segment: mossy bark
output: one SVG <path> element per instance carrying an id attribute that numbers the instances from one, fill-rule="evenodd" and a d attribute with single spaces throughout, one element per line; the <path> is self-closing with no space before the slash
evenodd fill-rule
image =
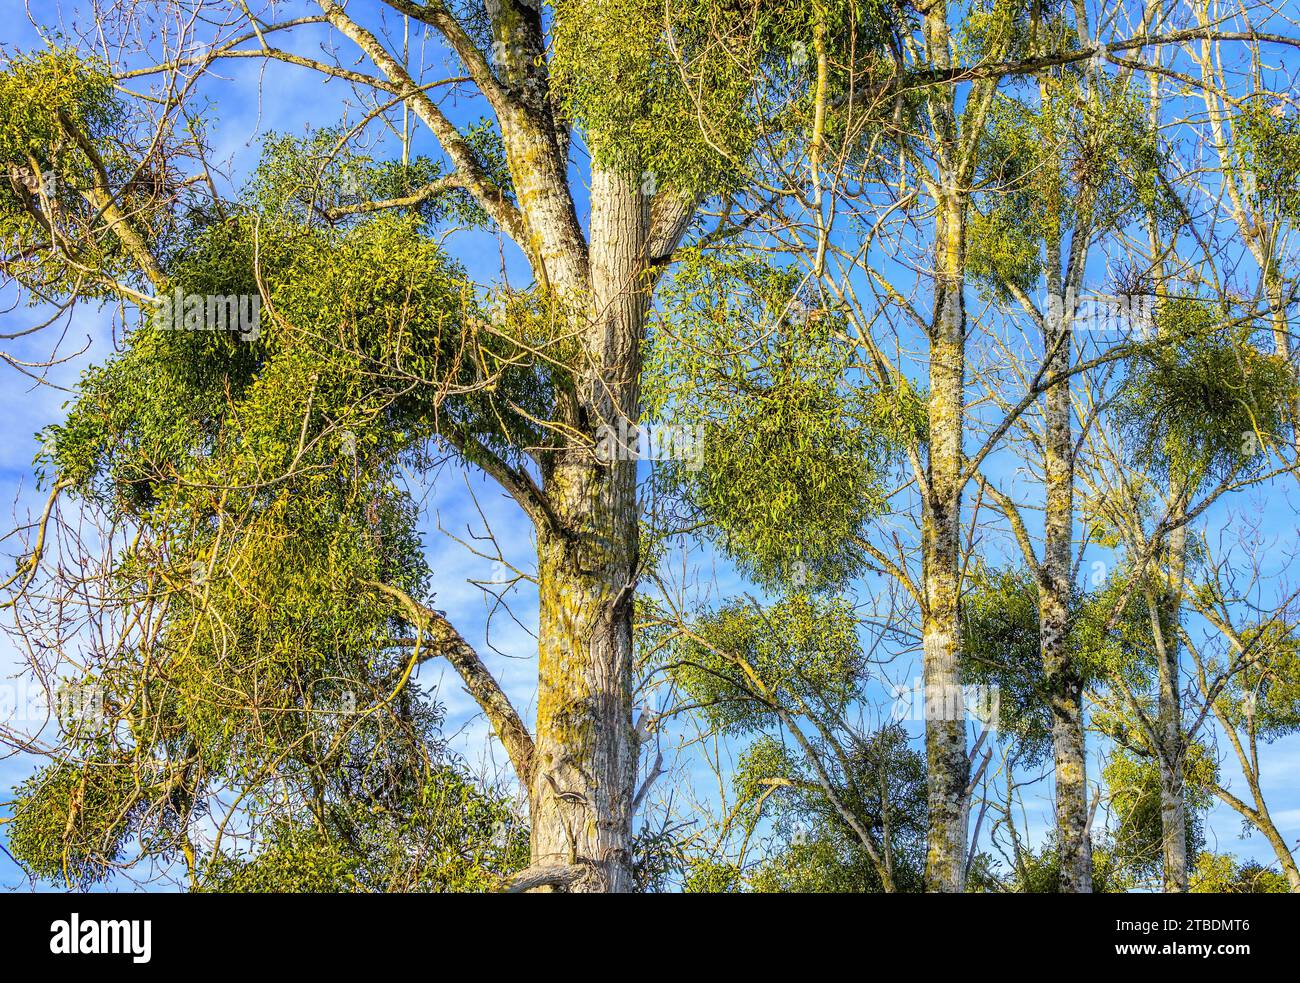
<path id="1" fill-rule="evenodd" d="M 632 686 L 631 589 L 635 558 L 635 524 L 620 506 L 631 483 L 633 467 L 591 468 L 576 462 L 558 468 L 553 488 L 564 493 L 556 507 L 571 524 L 568 535 L 546 536 L 539 545 L 540 617 L 539 689 L 531 802 L 533 866 L 565 864 L 585 866 L 587 872 L 570 890 L 624 891 L 631 890 L 631 809 L 636 760 L 631 699 Z"/>
<path id="2" fill-rule="evenodd" d="M 1176 488 L 1172 496 L 1171 515 L 1176 525 L 1168 535 L 1165 545 L 1165 568 L 1169 582 L 1161 597 L 1160 626 L 1157 650 L 1159 684 L 1157 730 L 1160 743 L 1157 756 L 1160 772 L 1163 870 L 1163 890 L 1167 893 L 1186 893 L 1189 888 L 1187 837 L 1188 829 L 1184 767 L 1186 746 L 1183 730 L 1181 697 L 1179 685 L 1181 648 L 1178 635 L 1183 597 L 1182 592 L 1186 547 L 1186 528 L 1182 518 L 1187 502 L 1182 491 Z"/>
<path id="3" fill-rule="evenodd" d="M 925 604 L 923 619 L 923 679 L 926 701 L 929 831 L 926 877 L 927 890 L 949 892 L 964 891 L 967 850 L 966 788 L 970 771 L 966 745 L 966 718 L 961 686 L 959 605 L 960 577 L 960 527 L 963 454 L 965 360 L 964 261 L 964 219 L 962 202 L 955 192 L 940 204 L 937 233 L 938 272 L 929 364 L 929 454 L 922 530 Z"/>
<path id="4" fill-rule="evenodd" d="M 1045 394 L 1044 464 L 1046 492 L 1044 555 L 1039 590 L 1040 649 L 1052 722 L 1056 810 L 1056 834 L 1060 865 L 1059 890 L 1064 893 L 1086 893 L 1092 891 L 1092 867 L 1088 823 L 1088 805 L 1082 683 L 1072 651 L 1069 615 L 1072 592 L 1073 499 L 1074 461 L 1071 390 L 1066 376 L 1071 362 L 1073 309 L 1066 302 L 1071 298 L 1058 292 L 1050 301 L 1044 336 L 1048 378 L 1061 377 Z M 1059 287 L 1059 269 L 1053 271 Z"/>
<path id="5" fill-rule="evenodd" d="M 554 525 L 539 534 L 540 629 L 539 696 L 531 789 L 532 866 L 580 865 L 585 871 L 568 889 L 579 891 L 626 891 L 632 889 L 632 814 L 638 750 L 632 717 L 632 616 L 638 558 L 636 460 L 598 461 L 593 449 L 602 426 L 617 428 L 620 417 L 635 424 L 640 412 L 640 348 L 649 299 L 645 276 L 649 218 L 648 201 L 631 175 L 597 169 L 593 175 L 591 235 L 591 294 L 581 326 L 584 358 L 566 423 L 573 432 L 565 448 L 555 453 L 545 476 L 545 491 L 554 513 Z"/>

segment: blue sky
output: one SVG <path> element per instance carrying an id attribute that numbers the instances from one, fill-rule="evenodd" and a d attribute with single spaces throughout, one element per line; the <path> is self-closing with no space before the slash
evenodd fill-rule
<path id="1" fill-rule="evenodd" d="M 484 656 L 526 721 L 531 720 L 536 691 L 535 644 L 529 630 L 536 625 L 536 599 L 531 589 L 515 588 L 510 597 L 514 618 L 498 614 L 489 620 L 489 599 L 473 581 L 490 581 L 496 572 L 490 560 L 472 555 L 459 543 L 492 529 L 510 564 L 529 571 L 533 565 L 530 528 L 521 513 L 491 482 L 449 466 L 439 474 L 423 527 L 438 603 Z M 257 162 L 260 143 L 272 132 L 302 133 L 306 127 L 335 124 L 347 113 L 348 87 L 294 66 L 249 59 L 224 63 L 200 90 L 214 108 L 210 115 L 212 158 L 227 175 L 223 190 L 236 188 Z M 62 352 L 87 351 L 48 371 L 49 386 L 36 386 L 11 369 L 0 367 L 0 501 L 20 520 L 43 504 L 43 496 L 35 490 L 31 465 L 37 449 L 35 432 L 62 417 L 67 391 L 85 367 L 110 357 L 115 340 L 113 311 L 79 307 L 66 328 Z M 446 664 L 434 662 L 421 668 L 420 683 L 436 687 L 447 710 L 446 733 L 471 767 L 490 775 L 508 771 L 508 761 L 490 736 L 487 725 Z M 1265 749 L 1262 779 L 1276 821 L 1290 843 L 1300 839 L 1300 791 L 1295 780 L 1300 763 L 1300 738 L 1287 738 Z M 1266 534 L 1278 536 L 1280 554 L 1294 543 L 1300 494 L 1293 481 L 1255 490 L 1211 511 L 1206 525 L 1235 523 L 1233 509 L 1264 516 Z M 1209 847 L 1270 863 L 1273 853 L 1260 835 L 1242 841 L 1240 819 L 1223 805 L 1212 808 L 1206 824 Z M 497 279 L 501 260 L 497 238 L 483 233 L 466 233 L 449 240 L 450 249 L 484 282 Z M 750 589 L 724 559 L 704 547 L 687 559 L 705 579 L 704 595 L 715 601 Z M 39 37 L 26 21 L 19 0 L 0 0 L 6 17 L 0 35 L 6 53 L 39 45 Z M 1029 797 L 1024 819 L 1030 838 L 1039 840 L 1052 823 L 1050 776 Z M 908 682 L 920 673 L 915 652 L 901 652 L 885 678 L 874 679 L 868 694 L 883 699 L 885 682 Z M 47 359 L 57 326 L 8 346 L 13 355 L 33 359 Z M 40 309 L 10 308 L 14 295 L 0 295 L 4 333 L 38 320 Z M 15 756 L 0 760 L 0 787 L 9 787 L 33 770 L 31 757 Z M 697 755 L 678 757 L 676 781 L 694 780 L 707 795 L 709 777 Z M 287 47 L 306 54 L 316 53 L 327 32 L 315 28 L 298 32 Z M 1015 481 L 1015 455 L 999 455 L 990 461 L 989 476 L 1003 482 Z M 456 122 L 476 121 L 486 109 L 467 99 L 446 108 Z M 507 243 L 504 253 L 512 281 L 519 286 L 529 278 L 518 252 Z M 26 885 L 19 869 L 0 853 L 0 886 L 16 888 Z M 52 2 L 39 5 L 39 16 L 48 20 L 83 9 L 79 4 Z M 17 671 L 17 654 L 8 643 L 0 640 L 0 676 Z M 575 186 L 581 188 L 585 161 L 580 145 L 574 153 Z M 881 590 L 881 583 L 867 579 L 854 586 L 863 599 Z M 907 285 L 915 278 L 901 263 L 887 266 Z M 1090 777 L 1097 778 L 1102 750 L 1094 741 Z M 426 132 L 417 141 L 416 150 L 437 154 Z M 1235 774 L 1235 761 L 1228 755 L 1224 774 Z M 914 721 L 908 728 L 919 738 L 922 725 Z M 338 37 L 340 51 L 351 45 Z"/>

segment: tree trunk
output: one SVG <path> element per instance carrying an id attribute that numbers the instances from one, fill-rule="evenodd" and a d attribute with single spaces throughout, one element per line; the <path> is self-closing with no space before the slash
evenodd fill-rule
<path id="1" fill-rule="evenodd" d="M 926 877 L 927 891 L 961 892 L 965 885 L 967 812 L 964 808 L 969 774 L 964 701 L 961 690 L 959 601 L 960 579 L 960 523 L 963 456 L 965 343 L 964 286 L 964 220 L 962 200 L 956 193 L 948 193 L 940 203 L 936 232 L 938 273 L 935 286 L 935 311 L 930 350 L 928 493 L 924 507 L 922 536 L 926 609 L 923 618 L 923 677 L 926 705 L 929 831 Z"/>
<path id="2" fill-rule="evenodd" d="M 577 865 L 584 869 L 568 889 L 576 891 L 627 891 L 632 889 L 632 810 L 638 750 L 632 719 L 632 616 L 638 554 L 635 460 L 598 461 L 593 451 L 601 426 L 617 428 L 620 415 L 633 423 L 639 416 L 640 345 L 648 303 L 645 281 L 648 205 L 634 179 L 598 170 L 593 175 L 590 261 L 592 290 L 583 332 L 587 367 L 579 373 L 569 425 L 585 437 L 558 452 L 545 477 L 545 491 L 555 515 L 554 528 L 539 532 L 540 632 L 536 750 L 531 783 L 532 866 Z"/>
<path id="3" fill-rule="evenodd" d="M 1071 652 L 1069 616 L 1072 588 L 1073 476 L 1074 467 L 1071 392 L 1068 380 L 1051 386 L 1045 396 L 1045 429 L 1044 464 L 1046 487 L 1045 541 L 1039 597 L 1040 647 L 1051 713 L 1056 787 L 1056 828 L 1060 867 L 1060 891 L 1067 894 L 1092 892 L 1091 848 L 1088 833 L 1088 804 L 1081 680 Z M 1059 293 L 1049 306 L 1045 339 L 1049 377 L 1065 374 L 1070 368 L 1072 308 Z"/>
<path id="4" fill-rule="evenodd" d="M 1161 609 L 1157 617 L 1157 655 L 1159 683 L 1156 756 L 1160 772 L 1163 873 L 1163 891 L 1187 893 L 1188 880 L 1183 765 L 1184 755 L 1179 687 L 1179 645 L 1177 630 L 1181 620 L 1182 588 L 1186 539 L 1185 523 L 1180 521 L 1186 510 L 1187 491 L 1175 486 L 1168 496 L 1170 518 L 1177 523 L 1166 539 L 1164 568 L 1169 578 L 1167 588 L 1161 591 Z M 1162 310 L 1167 300 L 1166 252 L 1161 231 L 1154 215 L 1149 215 L 1147 227 L 1157 311 Z M 1158 74 L 1153 72 L 1148 75 L 1149 95 L 1148 119 L 1154 127 L 1159 127 L 1161 99 Z"/>
<path id="5" fill-rule="evenodd" d="M 1161 744 L 1157 757 L 1160 770 L 1163 871 L 1163 890 L 1167 893 L 1186 893 L 1189 887 L 1187 845 L 1187 822 L 1184 781 L 1184 761 L 1185 753 L 1179 684 L 1180 645 L 1177 633 L 1180 625 L 1186 540 L 1185 523 L 1179 522 L 1169 534 L 1166 546 L 1166 568 L 1169 580 L 1163 595 L 1163 609 L 1159 620 L 1161 640 L 1158 650 L 1159 689 L 1157 729 Z M 1185 510 L 1185 498 L 1180 489 L 1172 495 L 1174 517 L 1176 522 Z"/>
<path id="6" fill-rule="evenodd" d="M 1174 748 L 1172 763 L 1161 762 L 1161 816 L 1162 822 L 1163 892 L 1168 893 L 1187 893 L 1189 886 L 1186 840 L 1187 821 L 1183 788 L 1184 779 L 1181 753 Z M 1177 728 L 1178 710 L 1173 711 L 1174 723 L 1167 725 L 1164 720 L 1166 701 L 1161 697 L 1162 727 Z M 1167 735 L 1165 753 L 1170 754 Z"/>

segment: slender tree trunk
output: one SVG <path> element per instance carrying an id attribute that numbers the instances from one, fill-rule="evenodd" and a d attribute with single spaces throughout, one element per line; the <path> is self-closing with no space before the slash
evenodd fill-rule
<path id="1" fill-rule="evenodd" d="M 555 528 L 539 533 L 540 627 L 540 674 L 534 764 L 531 780 L 532 866 L 577 865 L 584 869 L 570 891 L 627 891 L 632 889 L 632 810 L 638 750 L 632 719 L 632 615 L 637 562 L 636 462 L 625 457 L 602 463 L 592 451 L 602 425 L 617 429 L 620 416 L 635 423 L 639 413 L 640 346 L 648 301 L 644 278 L 648 224 L 647 201 L 632 178 L 598 169 L 593 176 L 590 262 L 592 289 L 583 343 L 589 367 L 580 373 L 570 425 L 591 443 L 576 441 L 557 454 L 544 483 L 555 517 Z"/>
<path id="2" fill-rule="evenodd" d="M 1072 592 L 1073 496 L 1074 464 L 1071 392 L 1068 380 L 1052 386 L 1045 395 L 1045 468 L 1046 496 L 1044 556 L 1039 594 L 1040 647 L 1051 712 L 1056 786 L 1056 828 L 1060 865 L 1060 892 L 1087 893 L 1092 891 L 1092 868 L 1089 836 L 1082 684 L 1071 652 L 1069 616 Z M 1044 341 L 1049 354 L 1048 376 L 1064 375 L 1071 367 L 1073 298 L 1058 293 L 1050 301 Z"/>
<path id="3" fill-rule="evenodd" d="M 1169 578 L 1167 588 L 1161 591 L 1160 610 L 1156 619 L 1159 687 L 1156 729 L 1159 744 L 1156 755 L 1160 773 L 1163 870 L 1163 888 L 1165 892 L 1186 892 L 1188 888 L 1187 831 L 1183 769 L 1184 754 L 1179 687 L 1179 642 L 1176 634 L 1181 620 L 1182 586 L 1186 538 L 1185 523 L 1179 522 L 1186 508 L 1186 491 L 1173 487 L 1168 498 L 1171 518 L 1178 523 L 1166 538 L 1164 568 Z M 1157 316 L 1167 300 L 1167 282 L 1163 237 L 1154 215 L 1149 215 L 1147 225 Z M 1158 72 L 1148 74 L 1148 120 L 1156 132 L 1159 127 L 1161 96 Z M 1161 65 L 1161 54 L 1155 53 L 1155 65 Z"/>
<path id="4" fill-rule="evenodd" d="M 969 776 L 964 702 L 961 688 L 959 615 L 961 479 L 963 465 L 965 339 L 964 284 L 964 219 L 962 199 L 952 190 L 941 199 L 937 224 L 937 273 L 929 371 L 929 452 L 922 535 L 926 609 L 923 616 L 923 676 L 926 704 L 929 830 L 926 885 L 930 891 L 961 892 L 965 887 L 967 811 L 964 807 Z"/>
<path id="5" fill-rule="evenodd" d="M 1159 621 L 1162 644 L 1157 646 L 1159 681 L 1157 730 L 1161 745 L 1157 756 L 1160 772 L 1163 870 L 1163 890 L 1167 893 L 1187 893 L 1189 885 L 1187 846 L 1187 823 L 1184 774 L 1185 751 L 1179 685 L 1180 645 L 1177 633 L 1181 618 L 1182 595 L 1186 542 L 1185 524 L 1180 522 L 1169 534 L 1166 546 L 1166 568 L 1169 580 L 1167 588 L 1162 593 L 1162 609 Z M 1175 490 L 1172 498 L 1175 521 L 1185 509 L 1185 498 L 1181 490 Z"/>
<path id="6" fill-rule="evenodd" d="M 933 129 L 935 171 L 931 186 L 935 204 L 934 316 L 930 327 L 929 402 L 929 443 L 922 523 L 923 594 L 923 678 L 927 703 L 926 722 L 929 821 L 926 890 L 954 892 L 964 891 L 969 847 L 967 837 L 970 766 L 966 745 L 966 719 L 961 683 L 961 639 L 959 601 L 961 582 L 960 520 L 966 461 L 963 453 L 966 319 L 964 300 L 966 251 L 966 214 L 977 152 L 976 134 L 982 132 L 995 92 L 993 82 L 977 82 L 966 96 L 959 117 L 954 90 L 950 86 L 937 87 L 925 97 Z M 924 6 L 923 34 L 927 64 L 939 72 L 953 68 L 953 41 L 948 23 L 949 3 L 935 0 Z M 1005 55 L 1013 34 L 1010 21 L 1003 21 L 989 40 L 990 50 Z M 1008 11 L 999 5 L 994 19 Z"/>

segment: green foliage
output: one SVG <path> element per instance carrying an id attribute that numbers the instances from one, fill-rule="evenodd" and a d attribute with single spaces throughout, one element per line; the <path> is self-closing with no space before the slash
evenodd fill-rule
<path id="1" fill-rule="evenodd" d="M 720 255 L 689 254 L 664 289 L 645 372 L 647 413 L 653 418 L 704 429 L 704 467 L 693 470 L 680 464 L 666 469 L 665 483 L 684 499 L 741 567 L 761 581 L 816 589 L 844 582 L 863 566 L 859 543 L 866 524 L 885 508 L 886 484 L 903 443 L 916 441 L 924 427 L 924 403 L 910 387 L 898 392 L 864 391 L 851 381 L 852 351 L 840 342 L 834 316 L 820 308 L 791 315 L 791 303 L 799 304 L 797 275 L 754 256 L 736 253 Z"/>
<path id="2" fill-rule="evenodd" d="M 338 472 L 338 434 L 354 433 L 367 460 L 408 451 L 437 432 L 484 433 L 491 447 L 509 456 L 539 439 L 538 429 L 515 409 L 538 416 L 549 399 L 550 381 L 504 333 L 485 330 L 466 277 L 435 243 L 419 235 L 417 218 L 383 217 L 339 233 L 274 226 L 255 229 L 251 218 L 214 225 L 172 268 L 172 285 L 188 295 L 259 295 L 259 280 L 266 293 L 259 338 L 251 345 L 228 331 L 165 331 L 153 324 L 132 334 L 128 351 L 116 362 L 86 373 L 80 398 L 65 424 L 49 428 L 49 441 L 59 472 L 85 488 L 94 476 L 119 490 L 149 481 L 148 495 L 175 481 L 175 462 L 191 459 L 200 470 L 222 469 L 227 476 L 251 468 L 264 472 L 302 459 L 303 414 L 307 413 L 306 452 L 318 458 L 320 471 Z M 499 406 L 492 395 L 497 388 L 508 390 Z"/>
<path id="3" fill-rule="evenodd" d="M 76 191 L 93 185 L 90 162 L 73 137 L 78 133 L 95 144 L 121 138 L 126 123 L 123 109 L 115 96 L 113 78 L 102 63 L 84 59 L 70 49 L 54 48 L 34 54 L 11 55 L 0 74 L 0 247 L 5 255 L 5 271 L 29 289 L 31 303 L 68 293 L 76 284 L 93 295 L 97 284 L 87 282 L 86 271 L 103 268 L 122 273 L 120 252 L 113 241 L 101 243 L 93 250 L 81 244 L 64 248 L 77 250 L 75 258 L 80 270 L 70 269 L 66 257 L 35 246 L 52 242 L 48 225 L 68 226 L 71 215 L 86 221 L 92 213 Z M 110 167 L 116 162 L 107 148 L 103 152 Z"/>
<path id="4" fill-rule="evenodd" d="M 276 825 L 265 834 L 257 851 L 247 856 L 222 855 L 206 868 L 204 891 L 249 893 L 446 892 L 478 892 L 499 889 L 510 874 L 528 864 L 528 829 L 516 820 L 508 802 L 480 789 L 476 783 L 448 766 L 429 773 L 407 799 L 385 808 L 368 808 L 360 803 L 343 803 L 320 821 Z"/>
<path id="5" fill-rule="evenodd" d="M 16 788 L 11 820 L 6 826 L 9 852 L 36 878 L 82 889 L 109 876 L 124 850 L 124 841 L 133 821 L 145 807 L 137 772 L 129 759 L 102 747 L 93 750 L 84 760 L 51 764 L 35 773 Z"/>
<path id="6" fill-rule="evenodd" d="M 752 745 L 737 769 L 736 792 L 742 801 L 762 802 L 762 811 L 772 824 L 774 843 L 746 877 L 749 889 L 755 892 L 872 893 L 884 891 L 880 874 L 859 838 L 807 768 L 769 736 Z M 844 755 L 847 771 L 837 776 L 835 787 L 839 800 L 880 845 L 889 837 L 896 891 L 918 891 L 922 889 L 927 813 L 925 761 L 911 746 L 902 728 L 892 725 L 866 737 L 847 740 Z M 772 784 L 774 778 L 787 779 L 783 784 Z"/>
<path id="7" fill-rule="evenodd" d="M 299 138 L 290 134 L 269 134 L 262 144 L 262 156 L 254 179 L 244 194 L 245 204 L 260 215 L 273 220 L 288 220 L 304 225 L 322 222 L 333 209 L 355 207 L 364 203 L 402 199 L 415 195 L 428 185 L 448 176 L 443 163 L 421 155 L 406 161 L 378 160 L 353 152 L 347 143 L 348 133 L 343 127 L 326 127 Z M 479 226 L 488 224 L 487 216 L 463 189 L 449 188 L 407 207 L 388 211 L 418 216 L 426 230 L 447 221 Z M 485 173 L 514 200 L 500 135 L 486 119 L 464 131 L 464 138 Z M 352 217 L 332 220 L 353 223 L 359 220 L 354 212 Z"/>
<path id="8" fill-rule="evenodd" d="M 1015 737 L 1018 755 L 1028 764 L 1041 762 L 1052 754 L 1052 719 L 1040 649 L 1039 587 L 1029 570 L 980 568 L 969 579 L 961 605 L 963 674 L 966 681 L 998 688 L 998 731 Z M 1076 594 L 1071 601 L 1068 644 L 1073 670 L 1085 688 L 1115 673 L 1141 674 L 1134 666 L 1135 651 L 1150 656 L 1150 631 L 1142 635 L 1143 622 L 1134 618 L 1137 609 L 1131 606 L 1111 631 L 1104 630 L 1120 584 L 1092 595 Z"/>
<path id="9" fill-rule="evenodd" d="M 683 893 L 719 894 L 740 892 L 742 877 L 736 865 L 703 858 L 692 858 L 688 863 L 683 886 Z"/>
<path id="10" fill-rule="evenodd" d="M 1045 0 L 1032 4 L 1008 4 L 990 0 L 972 0 L 956 27 L 955 49 L 964 62 L 972 63 L 1001 55 L 1000 45 L 1005 43 L 1011 57 L 1027 57 L 1045 51 L 1066 52 L 1078 49 L 1078 36 L 1073 21 L 1068 17 L 1071 5 L 1063 0 Z"/>
<path id="11" fill-rule="evenodd" d="M 1011 287 L 1027 293 L 1034 288 L 1042 272 L 1042 254 L 1040 237 L 1036 235 L 1032 217 L 1019 214 L 1020 210 L 1009 204 L 986 212 L 974 210 L 967 223 L 969 257 L 968 268 L 972 280 L 989 295 L 1005 303 L 1012 300 Z"/>
<path id="12" fill-rule="evenodd" d="M 103 64 L 86 60 L 70 49 L 53 48 L 30 55 L 20 53 L 9 58 L 4 72 L 0 74 L 0 160 L 25 162 L 32 155 L 42 164 L 54 163 L 47 155 L 54 144 L 66 139 L 63 117 L 85 132 L 97 137 L 120 120 L 120 111 L 113 98 L 113 79 Z"/>
<path id="13" fill-rule="evenodd" d="M 867 442 L 834 395 L 792 367 L 802 363 L 799 345 L 789 347 L 785 372 L 772 378 L 764 392 L 706 430 L 706 459 L 688 493 L 705 516 L 712 520 L 727 551 L 760 580 L 832 585 L 846 579 L 862 562 L 857 541 L 866 520 L 884 509 L 883 488 L 873 480 Z"/>
<path id="14" fill-rule="evenodd" d="M 750 75 L 740 70 L 721 73 L 701 95 L 704 105 L 694 105 L 668 46 L 664 22 L 665 6 L 650 0 L 564 0 L 554 3 L 552 79 L 568 116 L 579 122 L 596 156 L 608 165 L 653 176 L 649 180 L 690 190 L 714 187 L 732 167 L 724 153 L 746 143 L 744 122 L 738 111 L 750 87 Z M 698 108 L 701 118 L 710 121 L 722 143 L 723 155 L 710 146 L 695 118 Z M 720 51 L 709 59 L 712 65 L 721 64 Z"/>
<path id="15" fill-rule="evenodd" d="M 970 579 L 961 604 L 963 676 L 970 682 L 999 688 L 997 729 L 1002 733 L 1015 735 L 1019 751 L 1031 764 L 1051 755 L 1052 720 L 1046 696 L 1039 640 L 1038 586 L 1027 570 L 982 570 Z"/>
<path id="16" fill-rule="evenodd" d="M 681 638 L 663 653 L 669 676 L 689 694 L 711 726 L 721 732 L 746 733 L 777 723 L 776 707 L 798 702 L 840 709 L 859 692 L 863 662 L 851 605 L 846 600 L 795 594 L 766 609 L 743 601 L 732 602 L 700 620 L 689 637 Z"/>
<path id="17" fill-rule="evenodd" d="M 1252 342 L 1249 327 L 1236 327 L 1227 314 L 1194 297 L 1170 299 L 1157 312 L 1157 338 L 1142 346 L 1131 364 L 1119 407 L 1119 418 L 1136 461 L 1164 475 L 1175 476 L 1189 491 L 1208 479 L 1220 479 L 1237 471 L 1256 472 L 1267 462 L 1266 448 L 1280 440 L 1296 390 L 1294 372 L 1281 356 L 1263 353 Z"/>
<path id="18" fill-rule="evenodd" d="M 814 31 L 823 25 L 828 57 L 837 68 L 837 87 L 846 91 L 845 67 L 852 53 L 860 60 L 882 47 L 895 30 L 894 5 L 877 0 L 782 0 L 776 3 L 751 0 L 720 4 L 706 0 L 682 0 L 666 5 L 655 0 L 557 0 L 553 5 L 551 76 L 567 116 L 578 121 L 597 160 L 645 176 L 657 186 L 712 193 L 736 185 L 760 133 L 811 120 L 810 94 L 816 69 Z M 787 114 L 791 102 L 799 107 Z"/>
<path id="19" fill-rule="evenodd" d="M 632 873 L 635 890 L 639 893 L 665 893 L 676 890 L 689 874 L 691 869 L 682 855 L 675 828 L 671 823 L 657 828 L 644 825 L 634 834 L 632 852 Z"/>
<path id="20" fill-rule="evenodd" d="M 1288 113 L 1284 104 L 1279 102 L 1271 107 L 1256 99 L 1241 107 L 1232 119 L 1232 129 L 1235 137 L 1234 148 L 1236 156 L 1233 169 L 1246 186 L 1248 207 L 1255 213 L 1281 220 L 1293 220 L 1300 217 L 1300 116 L 1293 112 Z"/>
<path id="21" fill-rule="evenodd" d="M 755 893 L 826 893 L 843 894 L 880 892 L 879 880 L 867 856 L 856 841 L 837 831 L 820 832 L 789 846 L 762 864 L 749 878 L 750 889 Z"/>
<path id="22" fill-rule="evenodd" d="M 1206 851 L 1198 855 L 1189 879 L 1189 890 L 1193 893 L 1237 894 L 1244 893 L 1290 893 L 1286 876 L 1252 861 L 1239 862 L 1230 855 Z"/>
<path id="23" fill-rule="evenodd" d="M 791 779 L 801 774 L 797 760 L 800 755 L 771 734 L 762 734 L 743 753 L 731 778 L 731 784 L 740 801 L 760 803 L 778 788 L 773 782 L 779 779 Z"/>
<path id="24" fill-rule="evenodd" d="M 1043 79 L 1044 97 L 1022 100 L 1009 91 L 996 96 L 979 150 L 981 188 L 968 223 L 968 272 L 984 291 L 1003 303 L 1011 301 L 1016 290 L 1031 294 L 1043 272 L 1044 248 L 1064 241 L 1069 230 L 1082 227 L 1091 236 L 1102 230 L 1122 227 L 1134 215 L 1151 214 L 1164 221 L 1171 206 L 1156 182 L 1160 157 L 1139 95 L 1113 82 L 1107 75 L 1085 78 L 1069 72 L 1059 78 Z"/>
<path id="25" fill-rule="evenodd" d="M 119 552 L 107 586 L 109 607 L 154 627 L 101 658 L 95 669 L 114 695 L 110 720 L 72 743 L 124 763 L 111 789 L 119 798 L 84 817 L 92 841 L 60 822 L 69 779 L 56 772 L 26 790 L 20 807 L 32 820 L 15 853 L 46 877 L 69 851 L 71 877 L 99 877 L 129 835 L 139 836 L 142 857 L 175 857 L 184 828 L 205 810 L 208 796 L 232 787 L 242 793 L 240 822 L 259 844 L 253 856 L 226 857 L 211 877 L 229 889 L 382 889 L 410 845 L 420 844 L 426 864 L 405 870 L 412 890 L 480 889 L 520 858 L 465 845 L 500 808 L 447 770 L 437 733 L 442 711 L 409 677 L 430 648 L 412 649 L 410 613 L 367 586 L 378 582 L 427 600 L 430 578 L 404 473 L 428 470 L 434 447 L 444 441 L 472 462 L 488 447 L 512 461 L 537 444 L 555 373 L 528 353 L 551 323 L 523 300 L 499 323 L 489 323 L 464 273 L 424 231 L 428 215 L 389 215 L 327 226 L 290 206 L 271 216 L 239 211 L 213 224 L 168 263 L 168 287 L 186 294 L 258 296 L 263 300 L 258 334 L 245 338 L 231 332 L 169 330 L 154 311 L 130 334 L 124 352 L 84 375 L 66 421 L 45 432 L 45 476 L 69 481 L 93 512 L 140 532 Z M 255 185 L 263 197 L 293 189 L 276 152 Z M 162 808 L 143 808 L 159 797 L 157 767 L 169 783 Z"/>
<path id="26" fill-rule="evenodd" d="M 1145 597 L 1148 591 L 1159 600 L 1163 596 L 1161 584 L 1150 574 L 1130 590 L 1130 572 L 1121 567 L 1099 587 L 1081 597 L 1071 620 L 1072 638 L 1079 652 L 1086 682 L 1123 680 L 1135 693 L 1151 687 L 1156 655 L 1156 642 L 1149 609 Z M 1172 625 L 1163 624 L 1164 637 L 1171 637 Z M 1123 607 L 1117 618 L 1115 612 L 1122 602 Z"/>
<path id="27" fill-rule="evenodd" d="M 1240 633 L 1245 653 L 1239 657 L 1244 668 L 1231 675 L 1218 700 L 1225 717 L 1234 727 L 1251 727 L 1257 736 L 1269 742 L 1300 731 L 1300 641 L 1286 626 L 1272 622 Z"/>
<path id="28" fill-rule="evenodd" d="M 1111 807 L 1115 815 L 1114 848 L 1118 861 L 1137 876 L 1152 876 L 1161 868 L 1163 844 L 1160 771 L 1157 761 L 1147 749 L 1120 745 L 1114 750 L 1103 769 L 1102 777 L 1109 791 Z M 1197 855 L 1203 841 L 1203 817 L 1212 800 L 1212 790 L 1217 779 L 1217 767 L 1213 754 L 1202 744 L 1193 742 L 1188 745 L 1184 761 L 1184 797 L 1187 819 L 1187 849 L 1189 858 Z"/>
<path id="29" fill-rule="evenodd" d="M 1060 893 L 1060 856 L 1055 844 L 1049 841 L 1040 851 L 1023 850 L 1017 857 L 1017 867 L 1007 886 L 1016 893 Z M 1138 885 L 1137 879 L 1111 843 L 1094 843 L 1092 854 L 1092 888 L 1094 893 L 1127 893 Z"/>

